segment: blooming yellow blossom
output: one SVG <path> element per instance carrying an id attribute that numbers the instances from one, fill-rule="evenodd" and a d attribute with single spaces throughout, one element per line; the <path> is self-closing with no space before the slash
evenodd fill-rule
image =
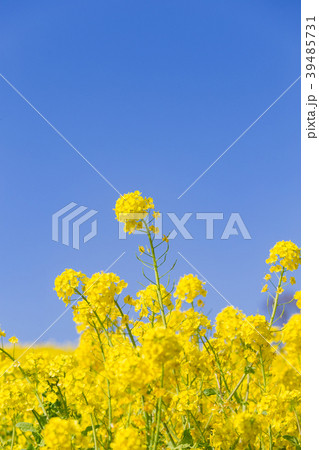
<path id="1" fill-rule="evenodd" d="M 178 283 L 175 290 L 174 297 L 176 297 L 180 300 L 185 300 L 189 303 L 192 303 L 196 297 L 200 295 L 204 297 L 206 296 L 207 292 L 202 286 L 206 283 L 200 280 L 196 275 L 189 274 L 181 278 Z"/>
<path id="2" fill-rule="evenodd" d="M 65 271 L 55 279 L 55 286 L 54 290 L 56 291 L 59 298 L 61 298 L 66 305 L 70 304 L 71 299 L 79 285 L 81 280 L 86 276 L 80 272 L 75 271 L 72 269 L 65 269 Z"/>
<path id="3" fill-rule="evenodd" d="M 159 228 L 154 226 L 155 225 L 151 225 L 150 227 L 149 225 L 149 230 L 155 234 L 158 234 L 159 232 Z"/>
<path id="4" fill-rule="evenodd" d="M 181 345 L 176 334 L 173 330 L 167 329 L 163 327 L 155 327 L 148 330 L 143 337 L 142 348 L 142 354 L 145 359 L 146 357 L 150 364 L 154 364 L 156 366 L 160 366 L 165 363 L 166 366 L 170 361 L 176 364 L 177 360 L 176 359 L 182 349 Z"/>
<path id="5" fill-rule="evenodd" d="M 122 450 L 126 449 L 135 450 L 141 450 L 146 449 L 146 445 L 143 441 L 143 438 L 139 430 L 131 426 L 130 427 L 118 430 L 115 437 L 114 443 L 112 446 L 112 450 Z"/>
<path id="6" fill-rule="evenodd" d="M 294 299 L 298 300 L 297 301 L 296 304 L 299 309 L 301 309 L 301 291 L 297 291 L 294 295 Z"/>
<path id="7" fill-rule="evenodd" d="M 292 271 L 297 269 L 300 263 L 300 248 L 295 244 L 290 241 L 281 241 L 276 243 L 276 244 L 270 251 L 269 258 L 265 261 L 269 264 L 273 264 L 277 262 L 281 267 L 287 270 Z"/>
<path id="8" fill-rule="evenodd" d="M 18 338 L 14 336 L 13 335 L 10 339 L 9 337 L 9 342 L 13 344 L 19 343 L 18 342 Z"/>
<path id="9" fill-rule="evenodd" d="M 63 420 L 57 417 L 53 417 L 46 426 L 43 433 L 44 435 L 44 440 L 45 444 L 44 449 L 53 450 L 69 450 L 73 448 L 77 448 L 78 449 L 82 448 L 80 445 L 83 440 L 80 427 L 76 420 Z"/>
<path id="10" fill-rule="evenodd" d="M 125 301 L 123 302 L 129 305 L 133 305 L 135 304 L 135 300 L 129 295 L 127 295 L 123 300 Z"/>
<path id="11" fill-rule="evenodd" d="M 135 231 L 143 228 L 143 221 L 149 213 L 154 207 L 153 198 L 143 198 L 140 191 L 136 191 L 125 194 L 118 199 L 116 203 L 115 208 L 116 219 L 120 222 L 124 223 L 124 230 L 130 234 Z"/>
<path id="12" fill-rule="evenodd" d="M 290 277 L 290 284 L 293 285 L 296 283 L 295 277 Z"/>
<path id="13" fill-rule="evenodd" d="M 134 303 L 136 311 L 141 311 L 141 317 L 147 317 L 150 312 L 155 313 L 159 313 L 161 308 L 160 301 L 170 310 L 173 309 L 173 304 L 171 301 L 171 296 L 169 292 L 167 292 L 164 286 L 160 284 L 160 289 L 161 297 L 158 296 L 158 291 L 157 287 L 153 284 L 151 284 L 144 289 L 140 291 L 136 294 L 138 298 Z"/>

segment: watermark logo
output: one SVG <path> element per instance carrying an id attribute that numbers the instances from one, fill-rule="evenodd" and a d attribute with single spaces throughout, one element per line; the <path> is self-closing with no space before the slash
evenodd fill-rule
<path id="1" fill-rule="evenodd" d="M 205 225 L 203 231 L 207 240 L 211 240 L 215 238 L 214 226 L 216 221 L 223 221 L 223 230 L 222 234 L 216 237 L 226 241 L 232 236 L 237 236 L 242 238 L 245 240 L 251 240 L 251 236 L 241 216 L 238 212 L 232 212 L 229 216 L 225 216 L 223 212 L 214 212 L 196 213 L 186 212 L 180 219 L 174 212 L 168 212 L 166 215 L 170 223 L 168 227 L 170 231 L 169 238 L 171 240 L 175 239 L 178 234 L 183 238 L 187 240 L 192 240 L 194 238 L 187 227 L 191 218 L 198 220 L 204 221 Z M 164 214 L 160 214 L 160 216 L 154 220 L 154 226 L 158 228 L 158 232 L 155 237 L 155 239 L 162 239 L 163 235 L 163 220 Z M 125 213 L 125 221 L 144 219 L 144 215 L 136 213 Z M 124 230 L 124 224 L 119 222 L 118 235 L 119 239 L 126 239 L 126 233 Z M 140 234 L 140 231 L 135 231 L 135 234 Z"/>
<path id="2" fill-rule="evenodd" d="M 84 223 L 88 222 L 91 218 L 97 214 L 97 210 L 87 210 L 88 208 L 84 206 L 79 206 L 75 203 L 71 202 L 52 215 L 52 240 L 58 242 L 60 241 L 60 234 L 62 244 L 70 247 L 70 235 L 71 233 L 72 245 L 73 248 L 79 250 L 80 246 L 80 228 Z M 96 219 L 90 222 L 92 230 L 83 237 L 83 243 L 87 242 L 97 235 L 97 221 Z M 85 211 L 87 211 L 85 214 L 81 215 Z"/>

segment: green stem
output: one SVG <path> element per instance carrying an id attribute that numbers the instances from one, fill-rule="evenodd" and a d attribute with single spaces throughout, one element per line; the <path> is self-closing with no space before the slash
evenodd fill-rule
<path id="1" fill-rule="evenodd" d="M 143 395 L 141 396 L 142 400 L 143 410 L 145 423 L 146 427 L 147 444 L 147 448 L 149 448 L 151 440 L 151 436 L 149 424 L 150 420 L 149 419 L 149 415 L 145 410 L 145 400 Z"/>
<path id="2" fill-rule="evenodd" d="M 225 387 L 228 393 L 230 394 L 230 390 L 226 381 L 226 379 L 223 371 L 217 354 L 214 349 L 211 345 L 209 341 L 206 336 L 204 337 L 207 343 L 211 350 L 214 355 L 217 366 L 220 372 L 220 374 L 225 385 Z M 206 346 L 201 336 L 201 340 L 207 351 L 208 351 Z M 236 399 L 239 403 L 239 398 L 237 398 Z M 235 396 L 236 398 L 236 394 L 235 392 Z"/>
<path id="3" fill-rule="evenodd" d="M 236 393 L 239 387 L 240 387 L 247 375 L 248 374 L 244 373 L 234 389 L 227 399 L 226 401 L 229 401 Z"/>
<path id="4" fill-rule="evenodd" d="M 97 319 L 101 327 L 104 331 L 107 338 L 110 346 L 113 346 L 109 335 L 108 332 L 99 316 L 93 308 L 85 296 L 76 289 L 75 288 L 75 292 L 80 295 L 85 302 L 92 308 L 93 313 Z M 98 333 L 98 330 L 94 327 L 97 333 Z"/>
<path id="5" fill-rule="evenodd" d="M 208 419 L 204 428 L 204 432 L 206 432 L 211 421 L 213 417 L 214 411 L 212 411 Z"/>
<path id="6" fill-rule="evenodd" d="M 250 375 L 248 372 L 247 378 L 247 382 L 245 398 L 243 407 L 243 411 L 245 411 L 247 407 L 248 400 L 249 394 Z"/>
<path id="7" fill-rule="evenodd" d="M 92 414 L 90 414 L 90 418 L 91 422 L 92 430 L 94 442 L 94 449 L 97 450 L 98 450 L 97 442 L 96 431 L 96 430 Z"/>
<path id="8" fill-rule="evenodd" d="M 13 450 L 14 446 L 15 437 L 16 433 L 16 427 L 14 422 L 13 424 L 13 428 L 12 433 L 11 444 L 10 449 Z"/>
<path id="9" fill-rule="evenodd" d="M 189 411 L 190 414 L 200 434 L 202 438 L 205 443 L 206 445 L 207 443 L 206 439 L 202 431 L 198 422 L 195 417 L 191 411 Z"/>
<path id="10" fill-rule="evenodd" d="M 260 351 L 260 356 L 261 368 L 263 377 L 264 389 L 265 391 L 266 387 L 266 376 L 265 372 L 264 363 L 261 350 Z"/>
<path id="11" fill-rule="evenodd" d="M 44 428 L 42 423 L 41 422 L 41 418 L 38 413 L 34 410 L 32 409 L 31 411 L 38 423 L 41 430 L 43 430 L 43 428 Z"/>
<path id="12" fill-rule="evenodd" d="M 90 413 L 90 418 L 92 429 L 93 436 L 94 442 L 94 449 L 97 450 L 98 450 L 97 442 L 96 431 L 95 425 L 94 422 L 92 413 Z M 85 401 L 88 406 L 88 402 L 86 397 L 84 393 L 84 391 L 82 394 Z"/>
<path id="13" fill-rule="evenodd" d="M 126 324 L 126 327 L 128 334 L 133 346 L 136 347 L 136 344 L 130 328 L 128 324 Z M 121 315 L 121 317 L 124 317 L 124 313 L 123 313 L 122 309 L 116 300 L 115 299 L 115 303 Z"/>
<path id="14" fill-rule="evenodd" d="M 111 428 L 112 420 L 112 409 L 111 398 L 110 387 L 110 383 L 108 379 L 106 379 L 107 383 L 107 387 L 108 405 L 108 423 L 109 443 L 109 447 L 112 441 L 112 426 Z M 101 341 L 100 337 L 96 329 L 95 330 L 96 332 L 98 337 L 102 355 L 103 361 L 105 364 L 106 362 L 106 360 L 102 342 Z"/>
<path id="15" fill-rule="evenodd" d="M 167 328 L 167 327 L 164 308 L 161 291 L 160 286 L 160 280 L 158 270 L 157 260 L 156 258 L 155 251 L 151 234 L 147 224 L 145 221 L 143 221 L 145 226 L 149 241 L 150 245 L 154 271 L 156 283 L 157 291 L 157 297 L 159 302 L 161 314 L 162 319 L 164 327 Z"/>
<path id="16" fill-rule="evenodd" d="M 162 401 L 162 396 L 161 396 L 158 401 L 157 412 L 157 419 L 155 435 L 154 444 L 154 450 L 156 450 L 159 437 L 159 433 L 161 421 L 161 417 Z M 162 369 L 161 384 L 161 388 L 163 388 L 164 380 L 164 364 L 162 364 Z"/>
<path id="17" fill-rule="evenodd" d="M 276 295 L 274 301 L 272 314 L 270 320 L 269 328 L 271 328 L 272 324 L 273 324 L 278 306 L 278 302 L 279 296 L 278 289 L 281 288 L 282 283 L 282 279 L 285 271 L 285 268 L 282 268 L 280 275 L 279 281 L 278 283 Z"/>
<path id="18" fill-rule="evenodd" d="M 107 386 L 108 404 L 108 410 L 109 428 L 109 443 L 113 442 L 112 441 L 112 405 L 111 400 L 110 383 L 108 379 L 107 380 Z"/>
<path id="19" fill-rule="evenodd" d="M 165 421 L 163 424 L 168 436 L 171 443 L 174 447 L 176 446 L 175 442 L 171 434 L 167 424 L 166 423 Z"/>
<path id="20" fill-rule="evenodd" d="M 269 426 L 269 450 L 272 450 L 273 448 L 272 433 L 271 426 Z"/>

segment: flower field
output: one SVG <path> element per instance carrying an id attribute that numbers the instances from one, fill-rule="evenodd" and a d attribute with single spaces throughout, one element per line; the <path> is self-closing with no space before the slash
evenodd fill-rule
<path id="1" fill-rule="evenodd" d="M 2 342 L 0 358 L 0 444 L 2 449 L 50 449 L 54 450 L 85 449 L 141 450 L 170 449 L 300 449 L 300 314 L 293 315 L 283 327 L 279 328 L 278 323 L 286 304 L 282 299 L 287 286 L 295 284 L 294 273 L 300 265 L 300 249 L 290 241 L 280 241 L 270 250 L 263 291 L 268 297 L 269 316 L 257 315 L 247 316 L 241 311 L 229 305 L 212 321 L 201 312 L 206 296 L 205 283 L 193 274 L 184 275 L 176 284 L 170 282 L 167 273 L 172 277 L 174 266 L 166 268 L 166 257 L 169 251 L 169 235 L 160 240 L 154 238 L 159 231 L 154 224 L 157 214 L 152 198 L 144 198 L 138 190 L 124 195 L 117 200 L 115 208 L 116 220 L 124 223 L 125 231 L 131 234 L 138 230 L 148 237 L 148 245 L 139 247 L 137 257 L 142 265 L 146 283 L 134 297 L 126 294 L 127 283 L 114 273 L 95 273 L 91 277 L 68 268 L 55 279 L 55 290 L 60 300 L 73 309 L 73 318 L 81 337 L 77 349 L 34 348 L 25 352 L 14 335 L 8 342 L 4 331 L 0 331 Z M 292 300 L 300 308 L 300 290 Z"/>

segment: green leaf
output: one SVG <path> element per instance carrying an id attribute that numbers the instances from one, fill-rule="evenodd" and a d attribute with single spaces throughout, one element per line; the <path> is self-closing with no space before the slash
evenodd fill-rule
<path id="1" fill-rule="evenodd" d="M 250 373 L 254 374 L 255 373 L 255 369 L 253 367 L 249 366 L 245 367 L 245 374 L 249 374 Z"/>
<path id="2" fill-rule="evenodd" d="M 20 422 L 16 424 L 16 427 L 20 429 L 24 432 L 33 432 L 37 433 L 37 429 L 35 428 L 33 424 L 25 422 Z"/>
<path id="3" fill-rule="evenodd" d="M 191 435 L 190 430 L 186 429 L 187 430 L 184 430 L 182 439 L 181 440 L 179 443 L 179 445 L 193 445 L 193 440 Z"/>
<path id="4" fill-rule="evenodd" d="M 217 393 L 216 389 L 212 388 L 208 388 L 210 389 L 206 389 L 203 391 L 204 395 L 209 396 L 214 395 L 218 394 Z"/>
<path id="5" fill-rule="evenodd" d="M 89 427 L 85 427 L 87 428 L 81 432 L 82 435 L 87 436 L 87 434 L 93 430 L 92 426 L 87 426 Z M 101 426 L 99 425 L 95 425 L 95 429 L 97 429 Z"/>
<path id="6" fill-rule="evenodd" d="M 299 441 L 295 436 L 285 435 L 282 437 L 285 439 L 294 445 L 295 445 L 296 448 L 299 449 L 301 448 L 300 445 Z"/>

